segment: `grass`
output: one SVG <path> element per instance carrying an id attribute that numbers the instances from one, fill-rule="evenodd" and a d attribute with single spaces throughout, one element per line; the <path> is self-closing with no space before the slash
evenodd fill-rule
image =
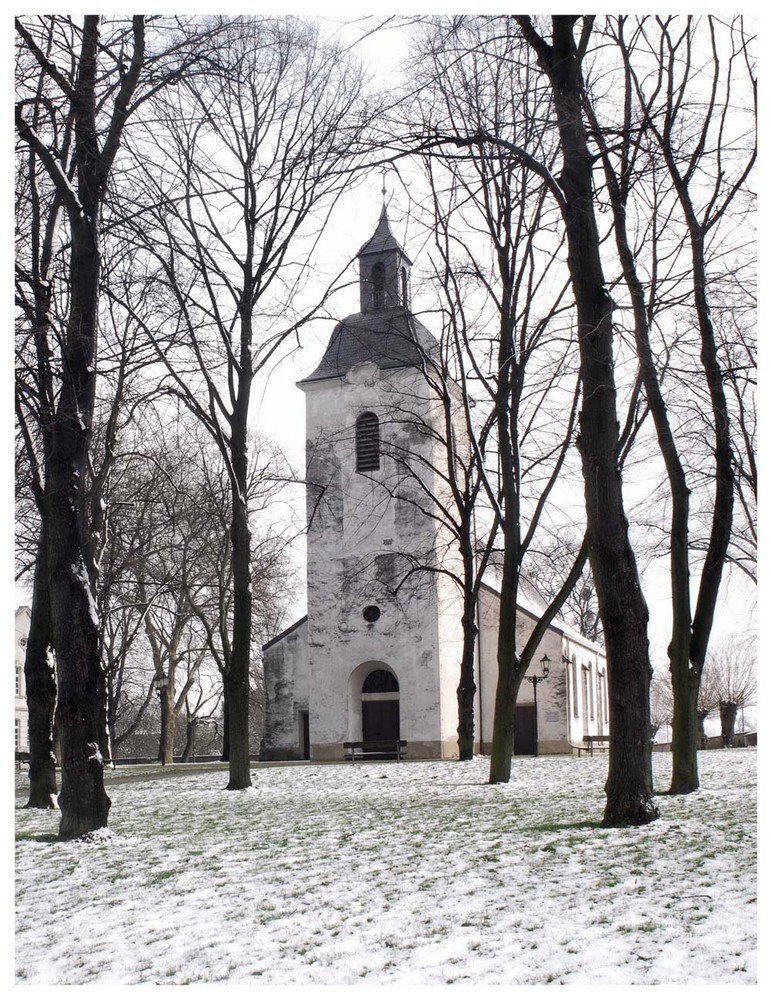
<path id="1" fill-rule="evenodd" d="M 473 982 L 483 985 L 754 982 L 755 970 L 755 751 L 714 751 L 702 756 L 703 791 L 661 800 L 662 819 L 646 828 L 622 830 L 601 828 L 605 759 L 515 759 L 510 785 L 488 786 L 485 761 L 254 768 L 252 790 L 228 793 L 222 765 L 145 767 L 126 774 L 108 774 L 111 835 L 101 842 L 55 842 L 56 813 L 17 809 L 17 981 L 35 984 L 239 983 L 257 979 L 267 984 L 306 985 Z M 668 759 L 657 754 L 657 781 L 666 783 Z M 24 778 L 18 775 L 17 806 L 25 802 Z"/>

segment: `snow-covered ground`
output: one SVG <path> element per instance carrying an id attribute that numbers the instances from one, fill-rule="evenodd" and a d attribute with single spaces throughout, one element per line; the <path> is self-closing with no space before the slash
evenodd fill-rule
<path id="1" fill-rule="evenodd" d="M 255 767 L 250 791 L 226 792 L 223 771 L 125 769 L 110 776 L 110 829 L 86 842 L 55 843 L 58 814 L 23 809 L 26 775 L 17 775 L 17 984 L 241 983 L 272 984 L 568 984 L 754 983 L 756 978 L 756 751 L 732 750 L 701 753 L 701 792 L 690 796 L 657 798 L 663 818 L 645 829 L 600 829 L 607 758 L 514 758 L 510 785 L 486 785 L 487 761 Z M 656 786 L 667 788 L 670 756 L 654 754 Z"/>

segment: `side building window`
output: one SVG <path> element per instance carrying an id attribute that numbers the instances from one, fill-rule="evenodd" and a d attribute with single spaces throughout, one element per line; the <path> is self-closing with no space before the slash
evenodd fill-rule
<path id="1" fill-rule="evenodd" d="M 356 472 L 363 472 L 374 471 L 380 469 L 380 443 L 379 422 L 377 416 L 371 412 L 365 412 L 358 417 L 356 423 Z"/>
<path id="2" fill-rule="evenodd" d="M 580 715 L 579 704 L 579 690 L 577 672 L 577 665 L 576 656 L 573 654 L 571 661 L 571 685 L 572 693 L 573 715 L 577 719 Z"/>

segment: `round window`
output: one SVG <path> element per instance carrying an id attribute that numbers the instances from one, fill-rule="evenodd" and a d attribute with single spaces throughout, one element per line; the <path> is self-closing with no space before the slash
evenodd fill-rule
<path id="1" fill-rule="evenodd" d="M 363 613 L 364 619 L 369 623 L 375 623 L 379 618 L 381 613 L 379 607 L 372 605 L 364 608 Z"/>

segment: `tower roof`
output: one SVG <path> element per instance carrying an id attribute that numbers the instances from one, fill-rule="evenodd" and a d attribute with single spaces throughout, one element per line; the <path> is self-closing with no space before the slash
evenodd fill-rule
<path id="1" fill-rule="evenodd" d="M 352 367 L 369 362 L 381 369 L 393 369 L 419 366 L 426 355 L 436 352 L 437 339 L 410 313 L 408 291 L 408 270 L 411 263 L 391 231 L 385 203 L 375 231 L 359 251 L 361 311 L 351 315 L 336 324 L 323 357 L 315 370 L 297 384 L 345 376 Z"/>
<path id="2" fill-rule="evenodd" d="M 336 324 L 323 358 L 317 368 L 298 384 L 343 376 L 352 368 L 359 364 L 370 362 L 382 369 L 404 368 L 420 365 L 423 357 L 437 349 L 437 340 L 416 318 L 401 308 L 386 308 L 365 313 L 353 314 Z"/>
<path id="3" fill-rule="evenodd" d="M 370 238 L 360 249 L 357 256 L 361 257 L 366 254 L 396 251 L 404 256 L 408 263 L 412 264 L 391 231 L 386 205 L 384 204 L 375 232 Z"/>

